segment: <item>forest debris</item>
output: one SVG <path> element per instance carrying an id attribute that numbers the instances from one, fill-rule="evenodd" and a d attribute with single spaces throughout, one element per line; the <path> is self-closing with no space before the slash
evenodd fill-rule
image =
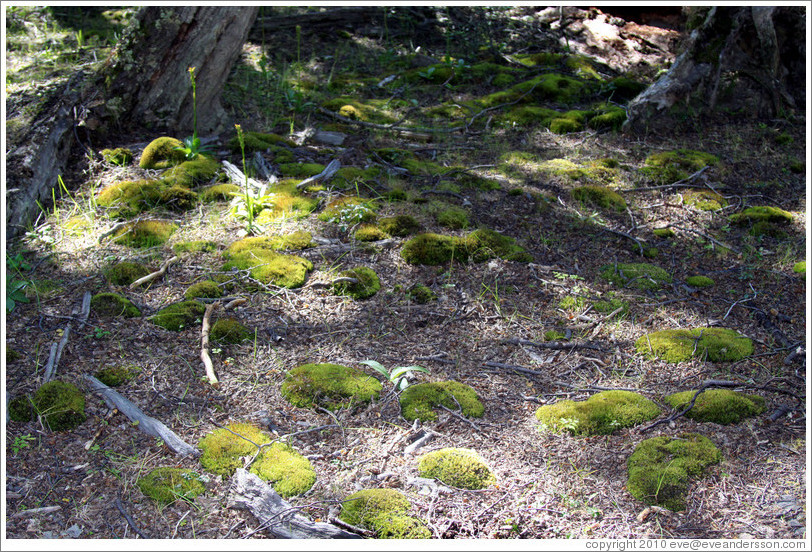
<path id="1" fill-rule="evenodd" d="M 110 408 L 116 408 L 131 420 L 143 432 L 163 440 L 165 444 L 177 454 L 197 456 L 200 454 L 198 450 L 185 442 L 163 423 L 158 420 L 147 415 L 134 404 L 119 393 L 92 376 L 85 374 L 83 376 L 91 386 L 94 391 L 100 394 Z"/>
<path id="2" fill-rule="evenodd" d="M 141 278 L 131 283 L 129 287 L 132 290 L 145 283 L 151 282 L 153 280 L 165 274 L 168 268 L 173 264 L 179 260 L 179 256 L 174 256 L 165 262 L 164 262 L 162 266 L 156 271 Z"/>
<path id="3" fill-rule="evenodd" d="M 341 162 L 336 159 L 332 159 L 328 164 L 323 171 L 318 174 L 305 179 L 296 186 L 297 189 L 302 189 L 308 185 L 322 180 L 329 181 L 341 167 Z"/>
<path id="4" fill-rule="evenodd" d="M 361 536 L 345 530 L 328 523 L 312 521 L 302 515 L 297 513 L 297 509 L 280 497 L 269 484 L 242 468 L 238 468 L 232 477 L 228 497 L 227 507 L 235 509 L 248 509 L 260 522 L 259 530 L 264 529 L 276 537 L 289 539 L 300 538 L 340 538 L 357 539 Z"/>
<path id="5" fill-rule="evenodd" d="M 211 326 L 211 315 L 219 306 L 221 302 L 216 302 L 208 305 L 207 304 L 202 323 L 201 338 L 202 343 L 201 348 L 200 357 L 204 365 L 209 383 L 213 386 L 219 385 L 219 382 L 214 371 L 212 361 L 209 352 L 210 345 L 209 342 L 209 337 Z"/>
<path id="6" fill-rule="evenodd" d="M 64 330 L 62 336 L 58 344 L 55 343 L 51 346 L 49 358 L 44 371 L 43 382 L 46 383 L 52 380 L 55 373 L 64 348 L 70 335 L 71 324 L 69 321 Z"/>
<path id="7" fill-rule="evenodd" d="M 138 527 L 133 519 L 124 508 L 123 504 L 120 497 L 117 497 L 115 501 L 115 505 L 128 524 L 141 538 L 145 539 L 149 539 L 150 537 L 143 533 Z"/>
<path id="8" fill-rule="evenodd" d="M 61 510 L 61 506 L 48 506 L 46 507 L 34 508 L 22 510 L 16 512 L 10 516 L 12 519 L 17 518 L 27 517 L 36 515 L 53 513 Z"/>
<path id="9" fill-rule="evenodd" d="M 247 178 L 245 174 L 236 166 L 226 160 L 222 160 L 222 164 L 225 172 L 231 182 L 240 185 L 245 186 L 246 184 L 258 190 L 262 189 L 265 186 L 260 182 L 252 178 Z"/>

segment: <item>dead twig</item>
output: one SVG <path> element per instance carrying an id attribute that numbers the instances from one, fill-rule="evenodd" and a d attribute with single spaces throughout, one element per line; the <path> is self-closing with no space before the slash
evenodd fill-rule
<path id="1" fill-rule="evenodd" d="M 211 317 L 213 312 L 220 306 L 220 302 L 216 302 L 208 305 L 206 307 L 202 323 L 201 336 L 201 349 L 200 356 L 205 368 L 207 378 L 212 386 L 219 386 L 219 382 L 215 373 L 209 351 L 210 346 L 209 341 L 209 337 L 211 326 Z"/>
<path id="2" fill-rule="evenodd" d="M 65 328 L 61 339 L 58 344 L 53 344 L 50 350 L 50 356 L 44 372 L 43 379 L 45 383 L 49 382 L 53 377 L 62 354 L 62 352 L 69 338 L 71 328 L 71 324 L 69 322 Z"/>
<path id="3" fill-rule="evenodd" d="M 129 514 L 124 508 L 123 504 L 120 497 L 117 497 L 115 501 L 115 505 L 128 524 L 141 538 L 146 539 L 150 539 L 150 537 L 143 533 L 138 527 L 133 519 Z"/>
<path id="4" fill-rule="evenodd" d="M 173 264 L 179 260 L 179 257 L 175 256 L 167 260 L 158 270 L 139 279 L 131 283 L 129 287 L 130 289 L 134 289 L 141 285 L 152 281 L 165 274 L 168 268 Z"/>

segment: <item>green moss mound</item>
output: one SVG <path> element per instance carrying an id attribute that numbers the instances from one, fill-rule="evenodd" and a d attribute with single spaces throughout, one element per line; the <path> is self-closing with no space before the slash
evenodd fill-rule
<path id="1" fill-rule="evenodd" d="M 679 149 L 674 151 L 659 152 L 651 155 L 645 160 L 644 165 L 640 170 L 640 174 L 650 181 L 663 184 L 675 182 L 684 179 L 706 166 L 713 166 L 719 163 L 718 157 L 708 153 L 685 149 Z"/>
<path id="2" fill-rule="evenodd" d="M 634 343 L 638 352 L 649 358 L 659 358 L 672 363 L 686 361 L 692 358 L 699 358 L 714 362 L 735 362 L 753 354 L 754 348 L 752 340 L 741 335 L 733 330 L 721 328 L 696 328 L 694 329 L 682 329 L 664 330 L 645 335 L 640 338 Z"/>
<path id="3" fill-rule="evenodd" d="M 113 149 L 103 149 L 100 153 L 107 163 L 119 166 L 125 166 L 130 164 L 134 157 L 132 151 L 127 148 L 117 148 Z"/>
<path id="4" fill-rule="evenodd" d="M 358 197 L 351 196 L 336 199 L 330 202 L 318 216 L 318 220 L 338 224 L 342 226 L 351 226 L 360 223 L 368 223 L 373 222 L 377 218 L 375 202 Z"/>
<path id="5" fill-rule="evenodd" d="M 186 469 L 167 467 L 162 467 L 153 470 L 137 480 L 136 484 L 143 494 L 164 505 L 170 504 L 178 500 L 190 502 L 198 495 L 205 492 L 205 486 L 196 472 Z"/>
<path id="6" fill-rule="evenodd" d="M 555 118 L 550 121 L 549 127 L 550 131 L 556 134 L 565 134 L 573 132 L 578 132 L 584 129 L 584 124 L 576 119 L 566 118 Z"/>
<path id="7" fill-rule="evenodd" d="M 199 155 L 195 159 L 185 161 L 169 170 L 163 175 L 163 179 L 172 185 L 183 188 L 190 188 L 213 180 L 220 170 L 220 165 L 218 161 L 210 157 L 203 155 Z M 195 200 L 197 196 L 195 193 Z"/>
<path id="8" fill-rule="evenodd" d="M 201 320 L 205 312 L 205 306 L 200 302 L 193 300 L 189 300 L 169 305 L 161 309 L 155 314 L 148 318 L 149 321 L 170 331 L 178 331 L 196 324 Z"/>
<path id="9" fill-rule="evenodd" d="M 793 272 L 796 273 L 805 275 L 806 269 L 806 263 L 805 261 L 801 261 L 793 265 Z"/>
<path id="10" fill-rule="evenodd" d="M 366 403 L 379 396 L 383 385 L 378 380 L 357 369 L 335 364 L 326 363 L 322 364 L 304 364 L 289 371 L 281 387 L 281 394 L 294 406 L 308 408 L 319 406 L 332 410 L 347 408 Z"/>
<path id="11" fill-rule="evenodd" d="M 218 298 L 222 296 L 222 292 L 216 282 L 209 280 L 205 280 L 191 285 L 184 293 L 185 299 L 190 300 L 200 297 L 207 298 Z"/>
<path id="12" fill-rule="evenodd" d="M 100 190 L 96 199 L 98 206 L 107 208 L 109 215 L 115 217 L 128 218 L 159 205 L 161 200 L 161 192 L 168 186 L 161 180 L 138 180 L 136 181 L 122 181 L 107 186 Z"/>
<path id="13" fill-rule="evenodd" d="M 451 207 L 437 213 L 436 218 L 439 225 L 450 229 L 462 229 L 468 227 L 469 223 L 469 219 L 467 211 L 461 208 L 455 207 Z"/>
<path id="14" fill-rule="evenodd" d="M 460 262 L 467 262 L 467 252 L 459 238 L 431 233 L 417 235 L 405 243 L 401 250 L 401 255 L 407 263 L 419 265 L 438 265 L 453 260 Z"/>
<path id="15" fill-rule="evenodd" d="M 139 367 L 132 365 L 120 365 L 118 366 L 110 366 L 96 372 L 95 377 L 104 384 L 110 387 L 117 387 L 133 379 L 141 370 Z"/>
<path id="16" fill-rule="evenodd" d="M 543 426 L 554 431 L 566 431 L 575 435 L 609 435 L 617 429 L 630 427 L 657 417 L 661 413 L 656 404 L 637 393 L 617 390 L 597 393 L 585 401 L 564 400 L 551 405 L 545 405 L 536 410 L 536 416 Z"/>
<path id="17" fill-rule="evenodd" d="M 441 405 L 456 411 L 461 410 L 462 416 L 477 418 L 482 417 L 484 413 L 484 407 L 473 388 L 464 384 L 454 381 L 446 381 L 442 382 L 417 384 L 406 388 L 400 396 L 401 414 L 409 421 L 416 419 L 423 421 L 434 421 L 439 417 L 433 409 Z"/>
<path id="18" fill-rule="evenodd" d="M 489 229 L 481 228 L 469 234 L 464 240 L 465 247 L 474 262 L 481 262 L 496 257 L 511 261 L 522 262 L 528 262 L 532 261 L 532 256 L 521 247 L 517 245 L 514 239 Z"/>
<path id="19" fill-rule="evenodd" d="M 437 299 L 437 295 L 428 287 L 422 284 L 415 284 L 406 292 L 411 300 L 419 304 L 426 304 Z"/>
<path id="20" fill-rule="evenodd" d="M 234 196 L 234 194 L 238 194 L 242 191 L 240 187 L 231 183 L 221 183 L 208 186 L 200 190 L 198 196 L 202 202 L 207 203 L 222 201 L 230 201 Z"/>
<path id="21" fill-rule="evenodd" d="M 644 503 L 663 506 L 674 511 L 685 510 L 685 496 L 687 492 L 689 481 L 702 475 L 708 466 L 718 463 L 721 459 L 721 454 L 715 445 L 707 438 L 698 434 L 686 433 L 676 437 L 662 436 L 651 438 L 640 443 L 627 461 L 629 477 L 627 487 L 631 495 Z"/>
<path id="22" fill-rule="evenodd" d="M 652 230 L 652 233 L 656 236 L 662 238 L 670 238 L 676 235 L 674 231 L 670 228 L 657 228 Z"/>
<path id="23" fill-rule="evenodd" d="M 376 532 L 376 537 L 383 539 L 426 539 L 431 538 L 431 533 L 420 520 L 407 515 L 411 505 L 408 499 L 395 489 L 365 489 L 352 494 L 343 501 L 339 519 L 351 525 L 368 529 Z"/>
<path id="24" fill-rule="evenodd" d="M 140 316 L 141 312 L 130 300 L 116 293 L 100 293 L 95 295 L 91 299 L 91 308 L 97 315 L 111 317 L 121 316 L 130 318 Z"/>
<path id="25" fill-rule="evenodd" d="M 33 404 L 29 396 L 22 396 L 11 399 L 8 403 L 8 414 L 11 421 L 18 422 L 28 422 L 33 418 L 34 414 Z"/>
<path id="26" fill-rule="evenodd" d="M 391 236 L 400 237 L 404 237 L 415 233 L 420 230 L 420 225 L 416 219 L 410 215 L 398 215 L 390 217 L 384 217 L 378 220 L 378 227 Z"/>
<path id="27" fill-rule="evenodd" d="M 235 344 L 241 343 L 252 338 L 254 333 L 238 321 L 232 318 L 223 318 L 216 321 L 212 326 L 210 330 L 210 337 L 212 341 L 219 342 L 223 342 Z"/>
<path id="28" fill-rule="evenodd" d="M 728 206 L 728 202 L 718 193 L 708 190 L 689 190 L 682 193 L 683 200 L 683 204 L 691 206 L 703 211 L 718 211 Z"/>
<path id="29" fill-rule="evenodd" d="M 625 210 L 627 205 L 625 199 L 616 192 L 606 187 L 600 186 L 584 186 L 573 189 L 571 193 L 573 199 L 582 203 L 596 206 L 621 212 Z"/>
<path id="30" fill-rule="evenodd" d="M 388 234 L 375 225 L 370 224 L 360 225 L 354 236 L 357 241 L 368 242 L 378 241 L 386 239 L 390 237 Z"/>
<path id="31" fill-rule="evenodd" d="M 271 251 L 288 251 L 301 250 L 314 246 L 312 235 L 309 231 L 297 231 L 290 234 L 279 236 L 270 236 L 250 237 L 239 240 L 231 244 L 224 252 L 225 257 L 233 256 L 241 253 L 259 249 L 263 249 Z"/>
<path id="32" fill-rule="evenodd" d="M 113 235 L 114 241 L 121 244 L 136 248 L 148 248 L 158 246 L 164 244 L 178 228 L 176 224 L 165 221 L 155 220 L 145 220 L 126 225 L 118 230 Z"/>
<path id="33" fill-rule="evenodd" d="M 458 448 L 446 448 L 431 452 L 421 457 L 418 464 L 418 471 L 421 477 L 435 478 L 450 486 L 471 490 L 482 489 L 496 482 L 496 478 L 482 457 L 472 449 Z"/>
<path id="34" fill-rule="evenodd" d="M 269 224 L 279 219 L 291 218 L 298 219 L 306 217 L 318 207 L 319 202 L 318 198 L 305 196 L 297 189 L 298 179 L 289 179 L 281 181 L 269 190 L 269 195 L 265 196 L 263 203 L 264 207 L 257 217 L 256 222 L 260 224 Z"/>
<path id="35" fill-rule="evenodd" d="M 356 279 L 358 282 L 340 282 L 333 285 L 333 290 L 336 294 L 348 296 L 359 300 L 368 298 L 374 295 L 379 291 L 381 286 L 379 278 L 375 271 L 367 267 L 357 267 L 340 273 L 340 277 Z"/>
<path id="36" fill-rule="evenodd" d="M 243 135 L 244 146 L 246 154 L 258 151 L 262 152 L 282 145 L 295 148 L 295 144 L 289 140 L 277 134 L 249 131 L 245 131 Z M 233 136 L 227 144 L 228 148 L 234 153 L 241 153 L 241 148 L 238 136 Z"/>
<path id="37" fill-rule="evenodd" d="M 712 287 L 715 283 L 714 280 L 708 277 L 700 275 L 691 276 L 686 279 L 686 284 L 693 287 L 698 288 Z"/>
<path id="38" fill-rule="evenodd" d="M 600 130 L 604 129 L 619 130 L 627 118 L 626 110 L 618 106 L 611 105 L 609 106 L 602 106 L 598 109 L 596 114 L 589 119 L 588 126 L 593 129 Z"/>
<path id="39" fill-rule="evenodd" d="M 245 465 L 242 458 L 246 456 L 253 457 L 257 452 L 257 445 L 266 445 L 272 442 L 271 437 L 254 425 L 243 423 L 234 423 L 224 428 L 218 428 L 201 439 L 198 444 L 202 452 L 200 460 L 204 468 L 213 473 L 227 477 L 232 476 L 236 469 Z M 284 498 L 304 493 L 312 487 L 316 480 L 316 475 L 309 461 L 291 447 L 283 443 L 276 442 L 262 450 L 248 470 L 264 480 L 270 482 L 278 494 Z"/>
<path id="40" fill-rule="evenodd" d="M 288 288 L 296 288 L 303 285 L 309 272 L 313 270 L 313 264 L 308 260 L 298 256 L 281 254 L 268 249 L 247 249 L 231 255 L 229 260 L 222 268 L 227 271 L 233 269 L 248 270 L 251 276 L 262 283 Z"/>
<path id="41" fill-rule="evenodd" d="M 618 286 L 625 287 L 633 287 L 638 289 L 653 290 L 660 288 L 663 284 L 672 283 L 672 277 L 662 268 L 646 263 L 618 263 L 613 265 L 606 265 L 601 268 L 600 274 L 602 278 Z"/>
<path id="42" fill-rule="evenodd" d="M 726 389 L 707 389 L 698 396 L 694 405 L 684 416 L 702 422 L 710 422 L 725 425 L 739 422 L 746 418 L 761 414 L 765 411 L 765 400 L 762 396 L 741 393 Z M 678 411 L 680 411 L 689 404 L 696 391 L 683 391 L 665 397 L 665 401 Z"/>
<path id="43" fill-rule="evenodd" d="M 740 213 L 730 215 L 729 220 L 735 224 L 742 225 L 754 224 L 760 222 L 783 224 L 789 224 L 794 219 L 790 212 L 771 206 L 753 206 L 747 208 Z"/>
<path id="44" fill-rule="evenodd" d="M 162 169 L 182 163 L 185 159 L 185 153 L 176 149 L 185 147 L 181 141 L 171 137 L 159 137 L 151 142 L 143 151 L 139 162 L 139 166 L 144 169 Z"/>
<path id="45" fill-rule="evenodd" d="M 282 163 L 278 165 L 280 171 L 285 177 L 292 178 L 302 178 L 302 179 L 317 175 L 324 171 L 325 167 L 324 165 L 315 163 Z"/>
<path id="46" fill-rule="evenodd" d="M 116 285 L 126 286 L 147 275 L 151 272 L 147 267 L 139 263 L 122 261 L 105 270 L 104 274 L 109 283 Z"/>
<path id="47" fill-rule="evenodd" d="M 65 431 L 73 429 L 85 421 L 86 417 L 84 410 L 85 406 L 85 398 L 81 391 L 73 384 L 56 380 L 44 384 L 35 392 L 32 401 L 35 410 L 40 416 L 44 423 L 53 431 Z"/>
<path id="48" fill-rule="evenodd" d="M 178 253 L 211 252 L 217 251 L 217 244 L 214 242 L 206 240 L 196 240 L 192 241 L 184 241 L 173 244 L 172 248 L 173 252 Z"/>

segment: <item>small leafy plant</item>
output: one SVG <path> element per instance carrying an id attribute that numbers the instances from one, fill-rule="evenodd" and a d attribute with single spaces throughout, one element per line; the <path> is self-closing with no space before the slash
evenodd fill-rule
<path id="1" fill-rule="evenodd" d="M 31 447 L 31 442 L 36 440 L 36 438 L 29 434 L 21 435 L 15 437 L 11 447 L 14 457 L 23 449 Z"/>
<path id="2" fill-rule="evenodd" d="M 201 141 L 198 136 L 197 129 L 196 100 L 196 94 L 195 67 L 189 67 L 188 71 L 190 75 L 192 89 L 193 107 L 193 136 L 184 138 L 183 142 L 184 146 L 175 148 L 175 149 L 184 153 L 186 158 L 190 160 L 194 159 L 200 154 L 211 152 L 211 148 L 207 146 L 202 145 Z"/>
<path id="3" fill-rule="evenodd" d="M 409 384 L 407 377 L 412 372 L 430 373 L 429 369 L 416 365 L 395 367 L 390 371 L 378 362 L 373 360 L 366 360 L 360 362 L 372 368 L 382 375 L 395 386 L 395 389 L 401 391 L 407 388 Z"/>
<path id="4" fill-rule="evenodd" d="M 7 273 L 6 276 L 6 305 L 7 313 L 12 312 L 17 303 L 26 303 L 30 301 L 23 290 L 31 284 L 31 281 L 23 278 L 22 271 L 27 271 L 32 267 L 24 259 L 19 252 L 14 257 L 6 256 Z"/>
<path id="5" fill-rule="evenodd" d="M 265 189 L 264 185 L 256 194 L 249 189 L 248 176 L 245 154 L 245 140 L 241 125 L 235 123 L 235 127 L 242 154 L 242 166 L 245 177 L 243 194 L 236 196 L 232 203 L 231 213 L 238 219 L 243 219 L 247 221 L 247 232 L 252 233 L 256 230 L 254 221 L 256 216 L 265 207 L 259 198 L 265 197 Z"/>

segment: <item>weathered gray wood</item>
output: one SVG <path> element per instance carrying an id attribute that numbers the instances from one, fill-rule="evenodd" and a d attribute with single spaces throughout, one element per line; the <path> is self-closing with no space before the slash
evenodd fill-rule
<path id="1" fill-rule="evenodd" d="M 84 378 L 90 385 L 92 390 L 100 394 L 110 408 L 116 408 L 132 421 L 137 423 L 138 429 L 152 436 L 162 439 L 167 446 L 178 454 L 197 456 L 201 453 L 194 447 L 185 442 L 163 423 L 158 420 L 147 415 L 138 407 L 119 393 L 92 376 L 85 374 Z"/>
<path id="2" fill-rule="evenodd" d="M 312 521 L 296 512 L 295 508 L 279 496 L 269 484 L 242 468 L 238 468 L 232 477 L 229 492 L 227 506 L 229 508 L 249 510 L 266 530 L 277 538 L 292 539 L 354 539 L 363 538 L 358 535 L 344 530 L 328 523 Z"/>

